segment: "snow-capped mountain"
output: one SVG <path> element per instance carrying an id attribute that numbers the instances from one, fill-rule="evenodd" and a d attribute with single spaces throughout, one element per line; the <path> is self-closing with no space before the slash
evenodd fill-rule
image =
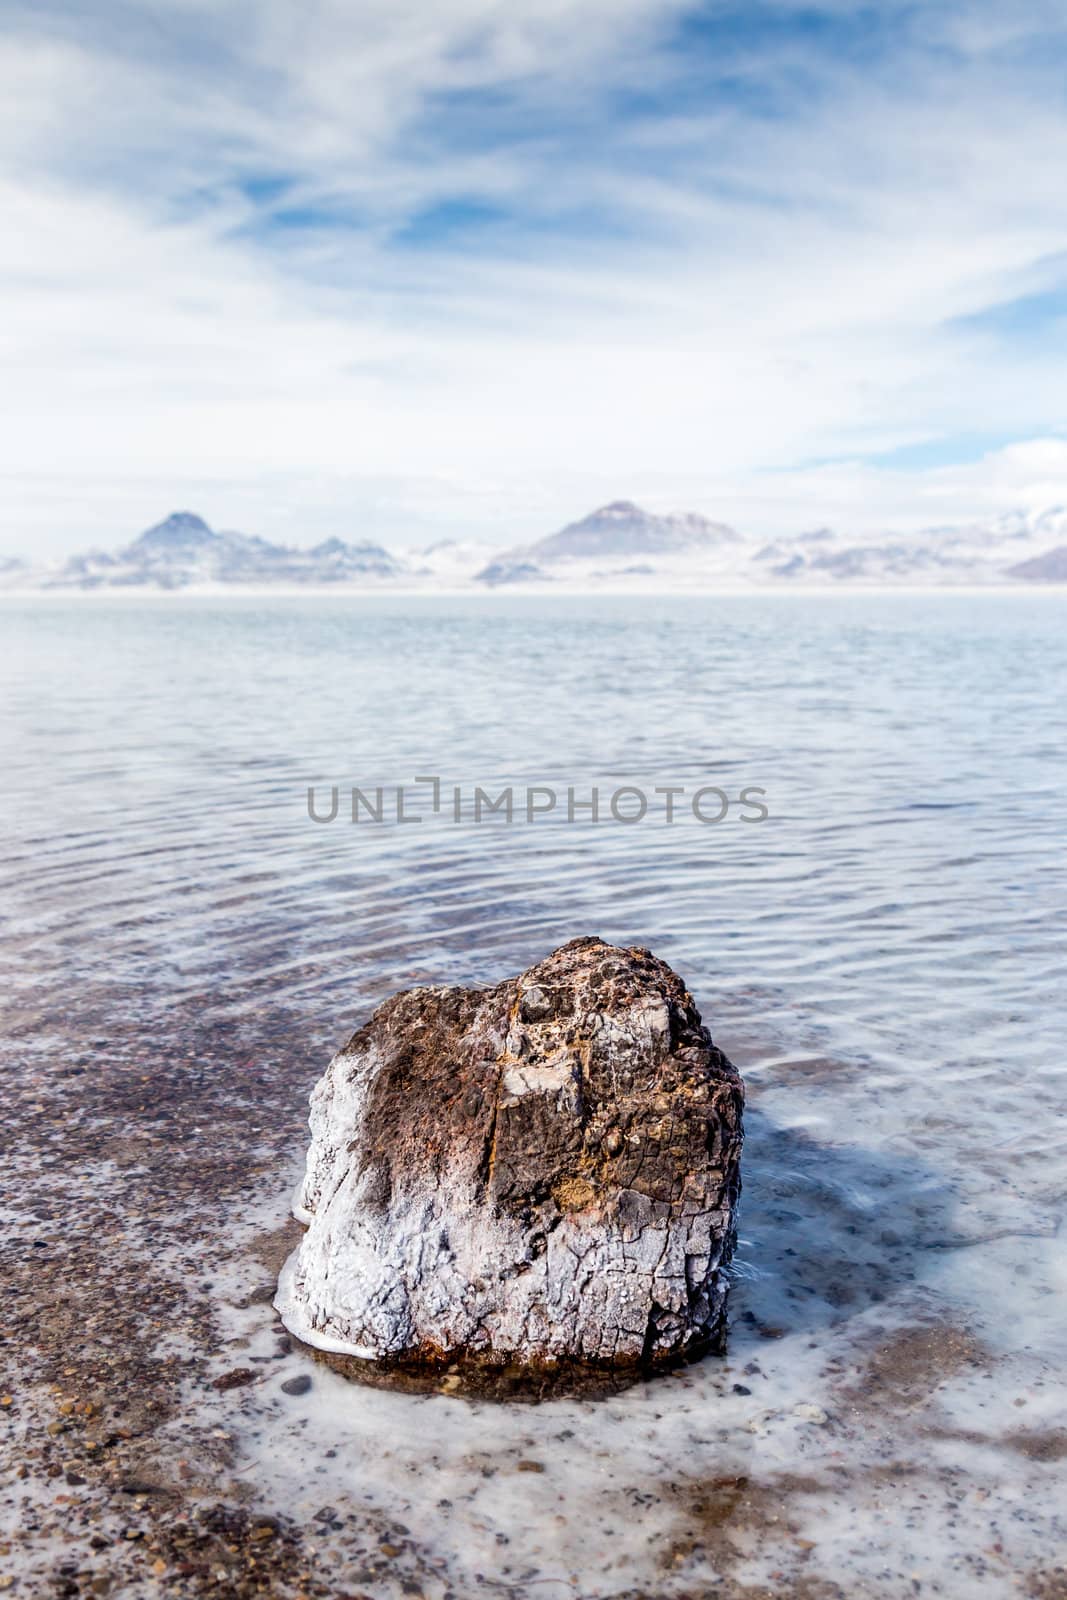
<path id="1" fill-rule="evenodd" d="M 616 501 L 532 544 L 500 552 L 478 575 L 478 580 L 493 587 L 516 583 L 533 583 L 563 577 L 571 581 L 640 578 L 664 567 L 669 572 L 678 565 L 712 556 L 743 543 L 741 535 L 725 524 L 713 522 L 697 514 L 655 515 L 628 501 Z"/>
<path id="2" fill-rule="evenodd" d="M 741 535 L 725 524 L 712 522 L 697 514 L 654 515 L 627 501 L 618 501 L 605 506 L 526 548 L 520 553 L 537 562 L 551 564 L 564 561 L 687 553 L 697 549 L 708 549 L 739 542 Z"/>
<path id="3" fill-rule="evenodd" d="M 43 568 L 15 559 L 0 559 L 0 590 L 177 590 L 258 587 L 438 590 L 564 589 L 633 592 L 860 586 L 899 587 L 1067 582 L 1067 508 L 1055 507 L 1036 514 L 1016 512 L 984 522 L 932 527 L 907 535 L 888 533 L 856 538 L 823 526 L 769 540 L 755 538 L 696 514 L 657 515 L 626 501 L 616 501 L 533 543 L 495 548 L 472 540 L 442 540 L 422 550 L 391 551 L 374 541 L 330 538 L 310 548 L 276 544 L 257 536 L 216 531 L 191 511 L 176 512 L 115 552 L 95 549 Z"/>
<path id="4" fill-rule="evenodd" d="M 776 540 L 755 551 L 754 565 L 772 581 L 793 584 L 857 583 L 876 586 L 978 584 L 1041 578 L 1039 569 L 1023 570 L 1055 540 L 1067 535 L 1067 508 L 1054 508 L 1033 516 L 1017 511 L 987 522 L 929 527 L 909 535 L 888 535 L 856 540 L 824 528 Z"/>
<path id="5" fill-rule="evenodd" d="M 277 545 L 259 537 L 232 532 L 216 532 L 200 517 L 188 511 L 175 512 L 115 553 L 92 550 L 51 569 L 21 569 L 19 585 L 53 589 L 136 588 L 178 589 L 222 585 L 324 585 L 396 578 L 404 564 L 375 542 L 348 543 L 336 537 L 307 550 Z"/>
<path id="6" fill-rule="evenodd" d="M 1067 545 L 1060 545 L 1042 554 L 1024 561 L 1009 569 L 1008 576 L 1034 582 L 1067 583 Z"/>

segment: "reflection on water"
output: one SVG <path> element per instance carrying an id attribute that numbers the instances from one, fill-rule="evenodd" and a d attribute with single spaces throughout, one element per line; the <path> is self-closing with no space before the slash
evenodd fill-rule
<path id="1" fill-rule="evenodd" d="M 1062 714 L 1067 648 L 1063 599 L 1022 597 L 376 600 L 7 602 L 0 611 L 7 827 L 0 862 L 7 1071 L 48 1070 L 95 1037 L 115 1051 L 148 1047 L 214 1063 L 211 1093 L 226 1101 L 225 1041 L 233 1039 L 233 1097 L 248 1055 L 269 1060 L 293 1112 L 284 1155 L 273 1156 L 235 1247 L 280 1222 L 299 1149 L 300 1098 L 330 1050 L 381 997 L 413 982 L 485 982 L 519 970 L 580 932 L 649 946 L 683 972 L 717 1040 L 746 1072 L 751 1104 L 730 1356 L 596 1407 L 561 1402 L 519 1412 L 358 1391 L 320 1369 L 299 1405 L 270 1388 L 195 1400 L 245 1427 L 244 1480 L 265 1496 L 386 1503 L 419 1532 L 439 1571 L 558 1594 L 683 1593 L 695 1583 L 772 1584 L 783 1570 L 880 1593 L 1015 1594 L 1053 1559 L 1056 1461 L 1039 1443 L 1062 1427 L 1064 1247 L 1057 1231 L 1067 1173 L 1062 1121 L 1065 891 Z M 771 817 L 760 825 L 606 821 L 452 822 L 446 813 L 409 826 L 309 822 L 306 786 L 391 786 L 431 772 L 463 786 L 640 787 L 761 786 Z M 268 1306 L 226 1311 L 230 1337 L 263 1354 L 276 1338 Z M 240 1299 L 241 1256 L 219 1245 L 212 1268 Z"/>

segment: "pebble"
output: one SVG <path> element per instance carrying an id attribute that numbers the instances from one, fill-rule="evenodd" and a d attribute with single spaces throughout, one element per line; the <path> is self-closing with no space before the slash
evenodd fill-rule
<path id="1" fill-rule="evenodd" d="M 311 1377 L 305 1374 L 301 1374 L 283 1382 L 281 1386 L 282 1393 L 292 1396 L 298 1396 L 306 1394 L 312 1387 Z"/>
<path id="2" fill-rule="evenodd" d="M 819 1406 L 809 1403 L 803 1403 L 793 1407 L 793 1414 L 799 1418 L 815 1425 L 825 1425 L 829 1420 L 828 1414 Z"/>
<path id="3" fill-rule="evenodd" d="M 216 1390 L 225 1391 L 246 1385 L 254 1381 L 256 1377 L 255 1372 L 248 1368 L 237 1368 L 214 1379 L 212 1385 Z"/>

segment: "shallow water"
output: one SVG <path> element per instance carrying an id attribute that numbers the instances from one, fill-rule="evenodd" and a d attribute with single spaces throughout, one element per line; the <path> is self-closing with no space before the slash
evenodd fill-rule
<path id="1" fill-rule="evenodd" d="M 7 1072 L 42 1077 L 94 1044 L 93 1137 L 108 1139 L 107 1074 L 140 1052 L 209 1060 L 215 1104 L 247 1107 L 226 1132 L 228 1156 L 256 1168 L 226 1189 L 227 1229 L 200 1240 L 178 1205 L 150 1250 L 152 1272 L 211 1274 L 218 1365 L 259 1361 L 256 1387 L 214 1392 L 190 1375 L 185 1418 L 168 1423 L 177 1450 L 192 1413 L 232 1436 L 232 1474 L 246 1498 L 330 1530 L 339 1594 L 355 1569 L 347 1516 L 369 1506 L 395 1519 L 422 1593 L 484 1585 L 539 1595 L 798 1593 L 1047 1595 L 1064 1538 L 1056 1494 L 1067 1454 L 1063 1123 L 1067 890 L 1062 707 L 1067 686 L 1067 600 L 1054 595 L 631 599 L 6 601 L 0 611 L 6 830 L 0 866 Z M 605 1402 L 499 1407 L 367 1391 L 278 1348 L 269 1305 L 245 1305 L 256 1238 L 280 1225 L 301 1157 L 301 1098 L 332 1049 L 380 998 L 415 981 L 493 981 L 583 932 L 649 946 L 683 973 L 717 1041 L 744 1070 L 751 1100 L 730 1354 Z M 408 789 L 416 824 L 346 820 L 350 786 L 393 788 L 436 773 L 445 786 L 437 815 L 426 783 Z M 564 815 L 568 784 L 580 800 L 631 785 L 649 794 L 649 815 L 633 824 Z M 511 785 L 520 814 L 472 820 L 472 791 Z M 718 826 L 695 820 L 688 798 L 715 785 L 735 804 Z M 557 810 L 526 822 L 521 801 L 529 785 L 556 789 Z M 765 790 L 766 821 L 745 822 L 735 799 L 746 786 Z M 307 785 L 322 804 L 340 786 L 337 821 L 308 819 Z M 669 825 L 656 786 L 686 789 Z M 287 1397 L 280 1382 L 310 1369 L 310 1393 Z M 291 1124 L 270 1119 L 271 1092 L 292 1109 Z M 249 1090 L 251 1058 L 275 1087 Z"/>

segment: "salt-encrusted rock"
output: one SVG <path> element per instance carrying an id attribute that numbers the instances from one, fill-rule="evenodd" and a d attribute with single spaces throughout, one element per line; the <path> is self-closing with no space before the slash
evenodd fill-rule
<path id="1" fill-rule="evenodd" d="M 308 1231 L 281 1276 L 277 1305 L 290 1332 L 318 1349 L 376 1362 L 438 1364 L 468 1358 L 537 1367 L 545 1363 L 659 1364 L 721 1345 L 740 1182 L 743 1092 L 739 1073 L 713 1044 L 681 979 L 647 951 L 585 938 L 573 941 L 524 974 L 485 990 L 417 988 L 387 1000 L 334 1058 L 311 1096 L 311 1151 L 295 1212 Z"/>

